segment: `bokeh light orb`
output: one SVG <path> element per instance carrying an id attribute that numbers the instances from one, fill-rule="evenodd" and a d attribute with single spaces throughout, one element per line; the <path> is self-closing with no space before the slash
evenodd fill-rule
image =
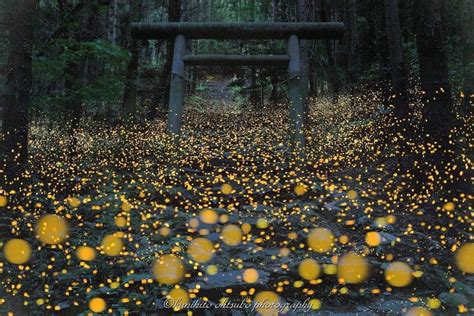
<path id="1" fill-rule="evenodd" d="M 101 247 L 105 254 L 109 256 L 118 256 L 122 250 L 124 245 L 122 239 L 111 234 L 104 237 L 101 242 Z"/>
<path id="2" fill-rule="evenodd" d="M 323 272 L 328 275 L 335 275 L 337 272 L 337 266 L 334 264 L 325 264 L 323 268 Z"/>
<path id="3" fill-rule="evenodd" d="M 127 224 L 127 220 L 126 218 L 122 216 L 119 216 L 115 218 L 115 225 L 120 228 L 122 228 L 126 226 Z"/>
<path id="4" fill-rule="evenodd" d="M 268 227 L 269 225 L 268 220 L 264 218 L 259 218 L 256 222 L 256 226 L 261 229 L 264 229 Z"/>
<path id="5" fill-rule="evenodd" d="M 308 187 L 304 184 L 299 184 L 294 187 L 294 192 L 297 196 L 301 196 L 307 193 L 308 191 Z"/>
<path id="6" fill-rule="evenodd" d="M 334 245 L 334 237 L 333 233 L 329 230 L 325 228 L 314 228 L 309 234 L 307 238 L 307 242 L 309 247 L 315 252 L 324 253 L 330 251 Z"/>
<path id="7" fill-rule="evenodd" d="M 6 260 L 11 263 L 19 265 L 28 262 L 31 256 L 31 248 L 28 242 L 24 240 L 20 239 L 12 239 L 7 241 L 3 248 L 4 255 Z"/>
<path id="8" fill-rule="evenodd" d="M 365 237 L 365 241 L 368 246 L 375 247 L 380 245 L 382 241 L 382 237 L 380 233 L 373 231 L 369 232 L 368 231 Z"/>
<path id="9" fill-rule="evenodd" d="M 170 301 L 170 305 L 172 306 L 175 311 L 177 311 L 181 310 L 181 306 L 188 303 L 189 301 L 189 296 L 188 292 L 184 289 L 180 288 L 174 288 L 168 293 L 167 297 Z"/>
<path id="10" fill-rule="evenodd" d="M 391 285 L 395 287 L 403 287 L 407 286 L 411 283 L 413 279 L 413 274 L 412 276 L 413 270 L 406 263 L 400 262 L 393 262 L 388 265 L 384 273 L 386 281 Z"/>
<path id="11" fill-rule="evenodd" d="M 208 265 L 206 269 L 206 273 L 210 275 L 214 275 L 218 273 L 218 267 L 215 265 Z"/>
<path id="12" fill-rule="evenodd" d="M 354 190 L 349 190 L 347 193 L 347 195 L 348 199 L 353 200 L 357 198 L 358 197 L 358 193 Z"/>
<path id="13" fill-rule="evenodd" d="M 466 273 L 474 274 L 474 243 L 470 242 L 463 245 L 456 251 L 455 256 L 455 260 L 457 265 L 460 270 Z"/>
<path id="14" fill-rule="evenodd" d="M 81 204 L 81 200 L 79 198 L 75 197 L 69 197 L 67 200 L 68 203 L 70 207 L 74 208 L 78 208 Z"/>
<path id="15" fill-rule="evenodd" d="M 406 316 L 431 316 L 433 315 L 431 311 L 428 310 L 421 307 L 413 307 L 409 309 L 405 315 Z"/>
<path id="16" fill-rule="evenodd" d="M 209 240 L 205 238 L 197 238 L 192 241 L 191 242 L 188 247 L 188 253 L 193 260 L 197 262 L 202 263 L 210 261 L 212 259 L 214 252 L 214 247 L 213 243 Z"/>
<path id="17" fill-rule="evenodd" d="M 242 231 L 239 226 L 235 225 L 228 225 L 223 228 L 221 232 L 221 236 L 225 244 L 226 244 L 230 246 L 236 246 L 240 244 L 242 237 Z"/>
<path id="18" fill-rule="evenodd" d="M 320 300 L 318 299 L 312 299 L 308 301 L 310 308 L 313 310 L 317 310 L 321 308 L 321 304 L 322 305 Z"/>
<path id="19" fill-rule="evenodd" d="M 241 228 L 244 234 L 248 234 L 251 230 L 251 225 L 248 223 L 243 223 L 241 226 Z"/>
<path id="20" fill-rule="evenodd" d="M 427 306 L 431 309 L 436 309 L 440 308 L 442 304 L 440 300 L 437 298 L 429 298 L 427 301 Z"/>
<path id="21" fill-rule="evenodd" d="M 339 258 L 337 267 L 337 271 L 338 277 L 346 283 L 355 284 L 361 283 L 366 280 L 369 274 L 369 266 L 367 260 L 363 257 L 355 253 L 350 252 Z"/>
<path id="22" fill-rule="evenodd" d="M 86 261 L 91 261 L 95 259 L 96 257 L 96 252 L 94 248 L 86 246 L 81 246 L 76 249 L 76 255 L 79 260 Z"/>
<path id="23" fill-rule="evenodd" d="M 259 274 L 257 270 L 252 268 L 247 268 L 249 269 L 244 270 L 243 275 L 242 274 L 243 280 L 247 283 L 253 283 L 257 282 L 259 278 Z"/>
<path id="24" fill-rule="evenodd" d="M 319 276 L 320 272 L 320 267 L 317 261 L 309 258 L 304 260 L 299 264 L 298 269 L 299 274 L 303 279 L 308 280 L 313 280 L 317 278 Z"/>
<path id="25" fill-rule="evenodd" d="M 232 193 L 233 189 L 233 187 L 229 184 L 225 183 L 227 184 L 223 184 L 220 189 L 222 194 L 228 195 Z"/>
<path id="26" fill-rule="evenodd" d="M 455 208 L 455 204 L 452 202 L 448 202 L 443 205 L 443 209 L 446 211 L 453 211 Z"/>
<path id="27" fill-rule="evenodd" d="M 217 212 L 211 209 L 205 209 L 200 212 L 199 217 L 200 221 L 207 224 L 216 224 L 219 219 Z"/>
<path id="28" fill-rule="evenodd" d="M 265 316 L 274 316 L 278 315 L 278 310 L 279 296 L 275 293 L 271 291 L 262 291 L 257 294 L 254 299 L 255 309 L 260 315 Z"/>
<path id="29" fill-rule="evenodd" d="M 0 207 L 4 207 L 8 204 L 8 200 L 7 196 L 3 195 L 0 195 Z"/>
<path id="30" fill-rule="evenodd" d="M 181 259 L 175 255 L 171 254 L 167 254 L 160 257 L 154 262 L 152 269 L 155 277 L 159 283 L 168 285 L 172 285 L 176 284 L 180 282 L 184 276 L 185 272 L 185 267 Z"/>
<path id="31" fill-rule="evenodd" d="M 107 307 L 106 301 L 104 299 L 97 297 L 96 298 L 92 298 L 89 302 L 89 308 L 92 312 L 97 313 L 102 313 Z"/>
<path id="32" fill-rule="evenodd" d="M 36 236 L 43 243 L 52 245 L 54 244 L 58 244 L 65 240 L 68 236 L 68 226 L 67 222 L 63 217 L 56 215 L 45 215 L 38 220 L 35 230 Z"/>

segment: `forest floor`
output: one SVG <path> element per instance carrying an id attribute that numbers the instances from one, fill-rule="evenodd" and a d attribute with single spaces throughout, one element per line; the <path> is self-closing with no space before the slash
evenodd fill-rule
<path id="1" fill-rule="evenodd" d="M 24 265 L 13 265 L 0 256 L 0 312 L 15 311 L 19 314 L 85 314 L 98 307 L 91 303 L 95 297 L 105 299 L 108 312 L 124 314 L 169 314 L 165 298 L 221 303 L 227 298 L 234 303 L 253 302 L 307 303 L 299 308 L 279 306 L 289 315 L 307 313 L 326 315 L 448 315 L 474 312 L 474 277 L 461 271 L 466 258 L 455 260 L 455 251 L 472 239 L 472 196 L 465 191 L 446 199 L 442 179 L 434 172 L 427 175 L 426 186 L 418 194 L 408 185 L 413 176 L 399 169 L 401 159 L 410 159 L 411 153 L 427 148 L 422 144 L 412 144 L 402 152 L 395 141 L 386 138 L 380 106 L 374 97 L 369 95 L 362 99 L 343 99 L 337 104 L 325 101 L 311 104 L 307 132 L 308 142 L 304 162 L 293 158 L 287 134 L 287 111 L 284 105 L 261 109 L 243 109 L 240 113 L 189 110 L 185 113 L 183 138 L 176 148 L 165 134 L 165 121 L 158 121 L 139 125 L 117 126 L 87 122 L 70 138 L 64 130 L 41 123 L 32 127 L 30 185 L 9 194 L 4 211 L 8 219 L 3 225 L 7 236 L 25 239 L 32 247 L 31 259 Z M 45 245 L 35 238 L 38 219 L 49 212 L 67 219 L 67 237 L 58 244 Z M 193 309 L 195 314 L 252 315 L 255 311 L 250 305 L 232 309 Z M 465 151 L 454 161 L 456 173 L 468 175 L 469 161 Z M 452 136 L 459 143 L 469 142 L 469 124 Z M 124 244 L 115 254 L 105 237 L 112 235 Z M 76 253 L 79 246 L 90 246 L 95 256 Z M 275 314 L 274 305 L 255 309 L 263 314 Z"/>

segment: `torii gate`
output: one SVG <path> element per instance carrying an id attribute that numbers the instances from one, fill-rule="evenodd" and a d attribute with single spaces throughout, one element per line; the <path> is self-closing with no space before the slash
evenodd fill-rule
<path id="1" fill-rule="evenodd" d="M 171 135 L 180 136 L 184 98 L 184 83 L 185 65 L 251 65 L 256 66 L 277 65 L 288 66 L 289 78 L 290 120 L 294 143 L 296 148 L 304 148 L 305 144 L 304 129 L 304 102 L 302 95 L 300 73 L 301 66 L 300 59 L 300 39 L 310 40 L 323 39 L 341 39 L 344 32 L 344 24 L 339 22 L 309 23 L 292 22 L 270 23 L 261 23 L 177 22 L 168 22 L 164 23 L 132 23 L 131 28 L 132 37 L 136 39 L 162 39 L 175 40 L 174 47 L 167 128 Z M 288 39 L 288 55 L 255 55 L 251 56 L 233 55 L 185 55 L 186 49 L 186 39 L 217 39 L 224 40 L 231 39 L 238 40 L 261 39 Z"/>

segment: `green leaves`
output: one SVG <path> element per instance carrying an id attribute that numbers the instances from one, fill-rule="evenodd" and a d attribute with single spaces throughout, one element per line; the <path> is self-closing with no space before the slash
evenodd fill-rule
<path id="1" fill-rule="evenodd" d="M 86 106 L 85 110 L 96 114 L 106 110 L 102 108 L 103 102 L 112 103 L 118 103 L 122 95 L 124 75 L 130 56 L 129 52 L 102 39 L 91 41 L 79 41 L 72 39 L 59 38 L 55 40 L 46 47 L 39 47 L 33 56 L 33 70 L 36 78 L 41 78 L 41 86 L 58 87 L 54 89 L 48 89 L 48 94 L 37 96 L 34 100 L 34 111 L 47 114 L 49 116 L 61 109 L 61 104 L 71 104 L 71 98 L 80 98 Z M 67 88 L 67 81 L 72 82 L 72 87 Z"/>

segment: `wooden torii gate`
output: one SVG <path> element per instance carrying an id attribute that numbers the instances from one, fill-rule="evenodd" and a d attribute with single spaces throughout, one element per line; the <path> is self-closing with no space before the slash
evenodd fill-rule
<path id="1" fill-rule="evenodd" d="M 218 65 L 247 65 L 258 66 L 279 65 L 288 67 L 289 76 L 290 120 L 295 147 L 304 148 L 305 144 L 304 129 L 304 101 L 302 95 L 302 84 L 300 74 L 301 69 L 300 56 L 300 39 L 310 40 L 323 39 L 341 39 L 344 32 L 344 24 L 339 22 L 307 23 L 294 22 L 288 23 L 261 23 L 177 22 L 167 22 L 165 23 L 132 23 L 131 28 L 132 37 L 136 39 L 161 39 L 174 40 L 174 47 L 167 128 L 172 135 L 180 136 L 184 98 L 184 83 L 185 65 L 203 66 Z M 251 56 L 233 55 L 186 55 L 186 39 L 215 39 L 226 40 L 230 39 L 239 40 L 262 39 L 288 39 L 288 55 L 255 55 Z"/>

